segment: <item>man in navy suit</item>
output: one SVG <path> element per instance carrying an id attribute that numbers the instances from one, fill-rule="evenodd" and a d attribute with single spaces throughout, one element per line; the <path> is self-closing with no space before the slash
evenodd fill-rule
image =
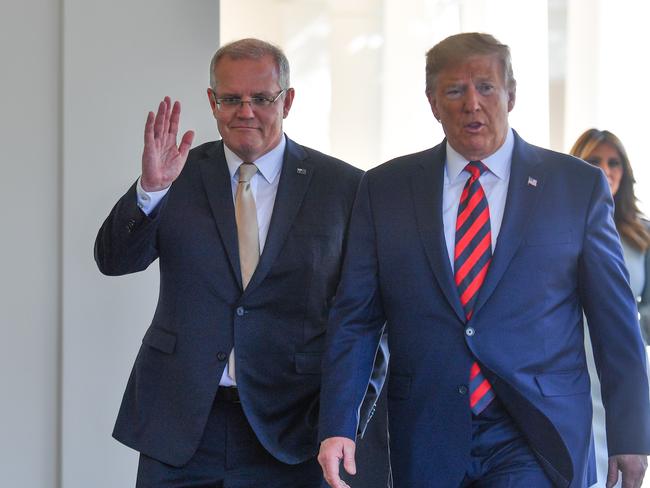
<path id="1" fill-rule="evenodd" d="M 646 455 L 650 450 L 650 422 L 644 348 L 639 331 L 637 314 L 612 217 L 612 202 L 604 174 L 580 160 L 530 145 L 508 126 L 508 113 L 515 107 L 515 85 L 508 48 L 488 34 L 468 33 L 448 37 L 427 52 L 427 96 L 434 116 L 442 125 L 447 139 L 432 149 L 393 160 L 365 173 L 353 210 L 342 277 L 330 317 L 321 396 L 319 460 L 330 486 L 340 488 L 339 463 L 354 472 L 354 434 L 358 420 L 357 410 L 381 328 L 387 322 L 391 366 L 387 385 L 391 458 L 395 488 L 516 487 L 585 487 L 595 482 L 592 441 L 590 389 L 583 342 L 583 311 L 588 321 L 606 409 L 610 460 L 608 487 L 622 474 L 623 487 L 639 487 L 646 468 Z"/>
<path id="2" fill-rule="evenodd" d="M 283 134 L 282 124 L 292 105 L 295 90 L 289 86 L 289 64 L 281 49 L 260 40 L 246 39 L 221 47 L 211 61 L 208 97 L 222 140 L 190 149 L 194 134 L 189 130 L 176 145 L 181 105 L 167 98 L 147 117 L 141 177 L 118 202 L 99 231 L 95 247 L 96 261 L 103 274 L 118 275 L 144 270 L 157 258 L 160 269 L 160 296 L 153 320 L 145 335 L 124 395 L 114 432 L 116 439 L 141 452 L 136 486 L 144 488 L 185 487 L 320 487 L 324 480 L 316 459 L 319 386 L 327 315 L 338 282 L 347 226 L 361 171 L 345 163 L 294 142 Z M 378 449 L 375 468 L 388 474 L 387 455 Z M 364 409 L 371 416 L 376 395 Z M 375 427 L 376 441 L 381 442 L 382 430 Z M 377 394 L 380 388 L 373 384 L 368 390 Z"/>

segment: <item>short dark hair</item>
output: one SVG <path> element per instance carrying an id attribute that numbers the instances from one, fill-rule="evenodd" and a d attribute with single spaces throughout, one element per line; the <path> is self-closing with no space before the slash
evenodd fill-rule
<path id="1" fill-rule="evenodd" d="M 499 42 L 496 38 L 489 34 L 472 32 L 453 35 L 441 41 L 430 49 L 426 54 L 426 93 L 432 93 L 435 89 L 436 79 L 440 72 L 447 67 L 475 56 L 496 55 L 503 65 L 503 79 L 508 90 L 515 89 L 516 83 L 513 74 L 510 51 L 508 46 Z"/>
<path id="2" fill-rule="evenodd" d="M 215 69 L 218 62 L 224 57 L 228 57 L 232 59 L 260 59 L 266 56 L 270 56 L 274 59 L 278 72 L 278 77 L 280 88 L 284 90 L 289 88 L 290 84 L 290 71 L 288 59 L 284 53 L 279 47 L 268 42 L 253 38 L 245 38 L 221 46 L 212 57 L 210 65 L 210 86 L 215 92 L 218 81 L 216 78 Z"/>

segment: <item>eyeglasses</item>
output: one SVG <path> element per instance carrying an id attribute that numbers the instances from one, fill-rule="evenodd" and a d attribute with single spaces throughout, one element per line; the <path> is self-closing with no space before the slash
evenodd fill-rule
<path id="1" fill-rule="evenodd" d="M 242 107 L 246 103 L 250 104 L 251 109 L 264 109 L 268 108 L 276 102 L 288 89 L 282 89 L 275 97 L 253 96 L 248 100 L 244 100 L 240 97 L 226 97 L 216 98 L 213 92 L 213 97 L 217 107 L 220 112 L 232 112 Z"/>
<path id="2" fill-rule="evenodd" d="M 614 169 L 619 167 L 623 164 L 622 163 L 619 159 L 612 158 L 605 161 L 604 161 L 609 169 Z M 600 167 L 602 162 L 601 158 L 588 158 L 586 161 L 590 164 L 594 166 Z"/>

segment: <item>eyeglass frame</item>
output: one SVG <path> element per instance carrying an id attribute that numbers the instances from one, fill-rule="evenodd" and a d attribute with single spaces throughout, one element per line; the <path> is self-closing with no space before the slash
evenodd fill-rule
<path id="1" fill-rule="evenodd" d="M 217 98 L 215 93 L 212 89 L 212 97 L 219 112 L 235 111 L 241 109 L 245 102 L 249 104 L 251 110 L 259 109 L 263 110 L 272 106 L 281 96 L 287 92 L 290 88 L 284 88 L 276 96 L 272 98 L 260 96 L 252 96 L 249 100 L 245 100 L 240 97 L 221 97 Z M 231 100 L 232 105 L 223 104 L 225 100 Z M 239 102 L 235 102 L 236 99 Z"/>

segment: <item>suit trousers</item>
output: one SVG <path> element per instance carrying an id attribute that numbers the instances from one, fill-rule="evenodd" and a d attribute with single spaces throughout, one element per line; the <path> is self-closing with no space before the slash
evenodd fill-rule
<path id="1" fill-rule="evenodd" d="M 472 439 L 470 464 L 461 488 L 518 488 L 522 487 L 553 488 L 553 484 L 545 473 L 521 432 L 515 424 L 499 400 L 495 398 L 487 408 L 477 416 L 472 414 Z"/>
<path id="2" fill-rule="evenodd" d="M 197 452 L 185 466 L 177 467 L 168 465 L 143 454 L 140 455 L 136 488 L 321 488 L 325 486 L 320 467 L 315 457 L 297 465 L 287 465 L 274 458 L 260 443 L 245 416 L 240 403 L 222 398 L 218 395 L 215 401 Z"/>

